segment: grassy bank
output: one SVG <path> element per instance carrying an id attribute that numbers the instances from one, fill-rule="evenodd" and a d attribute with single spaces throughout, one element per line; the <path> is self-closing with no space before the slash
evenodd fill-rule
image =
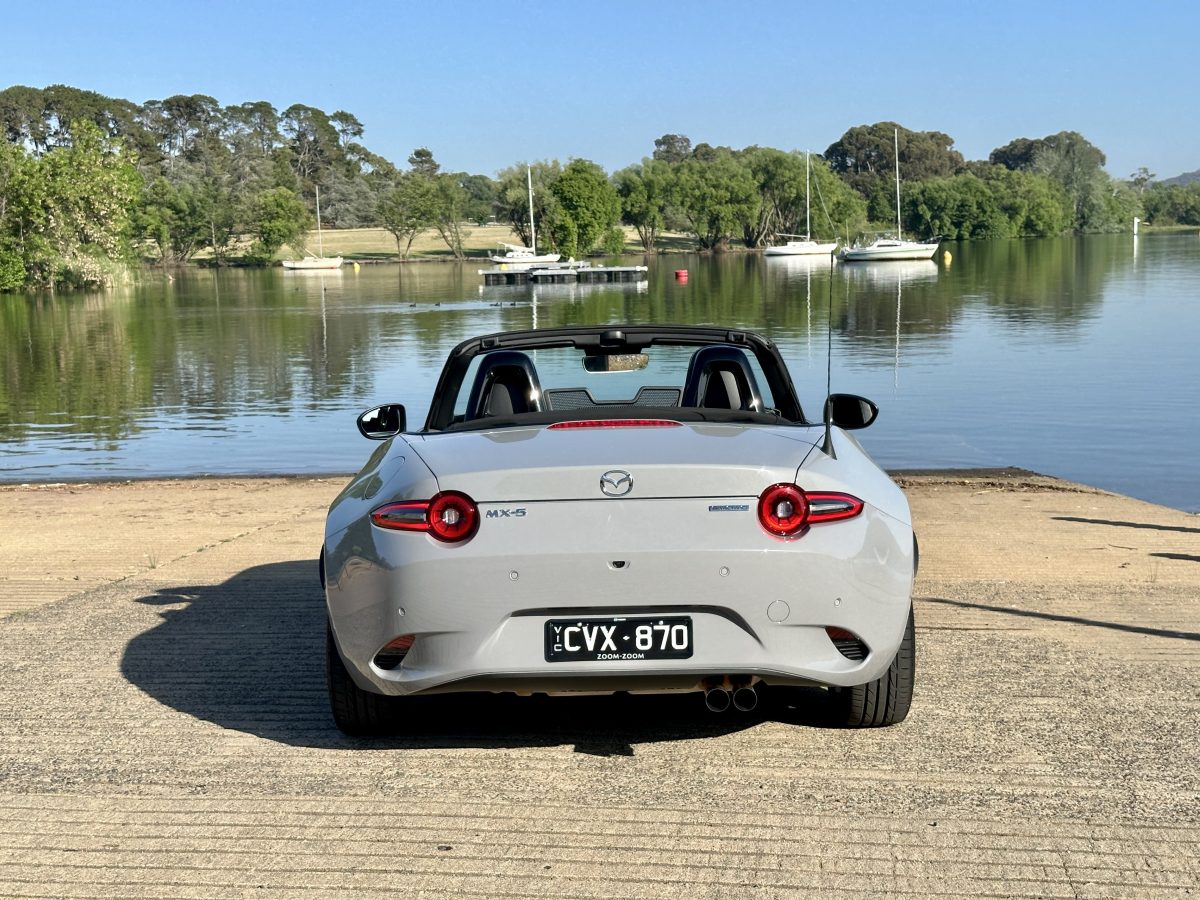
<path id="1" fill-rule="evenodd" d="M 342 256 L 348 260 L 367 261 L 377 260 L 396 261 L 399 257 L 396 241 L 392 234 L 383 228 L 326 229 L 323 234 L 324 253 L 328 256 Z M 507 225 L 469 226 L 463 228 L 464 251 L 467 257 L 481 259 L 498 250 L 500 242 L 518 245 L 523 243 L 516 233 Z M 429 229 L 416 236 L 409 254 L 409 260 L 442 260 L 453 259 L 453 255 L 436 230 Z M 660 252 L 690 252 L 696 249 L 695 240 L 687 235 L 670 233 L 662 235 L 658 243 Z M 629 227 L 623 229 L 625 233 L 624 253 L 635 254 L 643 252 L 635 230 Z M 277 257 L 281 259 L 301 256 L 300 250 L 285 246 Z M 309 233 L 307 246 L 311 253 L 319 252 L 316 230 Z"/>

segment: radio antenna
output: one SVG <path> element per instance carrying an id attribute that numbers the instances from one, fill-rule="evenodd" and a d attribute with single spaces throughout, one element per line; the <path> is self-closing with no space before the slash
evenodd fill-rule
<path id="1" fill-rule="evenodd" d="M 831 383 L 832 357 L 832 316 L 833 294 L 834 255 L 831 250 L 829 261 L 830 262 L 828 288 L 827 333 L 827 374 L 826 397 L 823 407 L 824 431 L 824 438 L 821 450 L 829 457 L 836 459 L 836 453 L 833 447 L 831 434 L 832 424 Z"/>

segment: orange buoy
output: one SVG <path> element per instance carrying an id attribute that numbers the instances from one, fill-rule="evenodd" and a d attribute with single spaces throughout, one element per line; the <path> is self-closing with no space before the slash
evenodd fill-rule
<path id="1" fill-rule="evenodd" d="M 682 283 L 686 283 L 688 280 L 688 270 L 684 269 L 675 270 L 674 274 L 676 280 Z"/>

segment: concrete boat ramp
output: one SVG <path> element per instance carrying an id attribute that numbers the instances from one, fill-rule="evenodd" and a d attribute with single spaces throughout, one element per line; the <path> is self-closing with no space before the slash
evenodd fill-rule
<path id="1" fill-rule="evenodd" d="M 345 479 L 239 479 L 0 487 L 0 895 L 27 897 L 473 897 L 477 898 L 1134 897 L 1196 897 L 1200 860 L 1200 517 L 1082 487 L 1014 472 L 905 476 L 923 546 L 916 595 L 919 685 L 909 720 L 888 730 L 848 731 L 827 727 L 818 690 L 744 715 L 706 713 L 700 698 L 446 699 L 414 707 L 406 733 L 377 740 L 348 740 L 335 730 L 326 709 L 321 653 L 324 612 L 314 564 L 326 506 Z"/>

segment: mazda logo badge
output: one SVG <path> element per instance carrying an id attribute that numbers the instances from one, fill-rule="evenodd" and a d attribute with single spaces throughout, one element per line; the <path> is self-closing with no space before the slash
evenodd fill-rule
<path id="1" fill-rule="evenodd" d="M 625 496 L 633 489 L 633 476 L 628 472 L 621 470 L 611 470 L 604 473 L 600 478 L 600 489 L 606 496 L 615 497 Z"/>

